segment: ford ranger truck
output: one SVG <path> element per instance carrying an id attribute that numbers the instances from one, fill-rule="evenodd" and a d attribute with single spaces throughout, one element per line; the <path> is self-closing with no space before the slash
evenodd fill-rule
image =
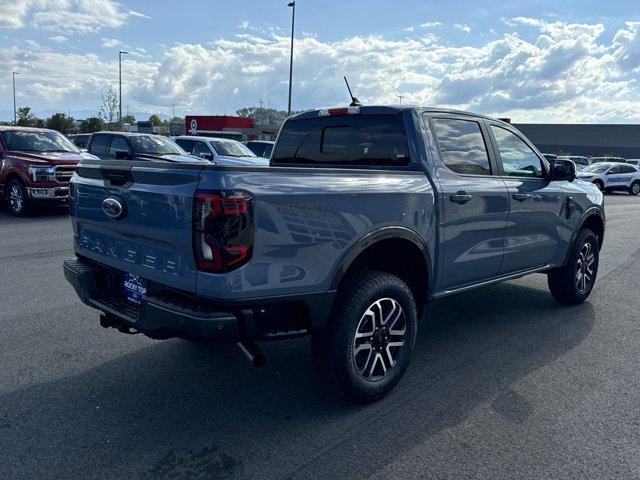
<path id="1" fill-rule="evenodd" d="M 75 258 L 64 261 L 64 274 L 84 303 L 100 311 L 100 325 L 159 339 L 176 337 L 210 343 L 237 342 L 256 365 L 266 361 L 256 342 L 310 335 L 313 364 L 328 385 L 362 403 L 381 398 L 397 384 L 410 362 L 425 302 L 533 273 L 546 273 L 551 294 L 561 303 L 577 304 L 587 299 L 595 283 L 605 226 L 602 193 L 592 184 L 576 180 L 574 162 L 558 160 L 552 166 L 515 127 L 495 119 L 456 111 L 408 107 L 362 106 L 311 111 L 291 117 L 282 125 L 268 168 L 145 161 L 81 161 L 72 182 L 70 207 L 75 239 Z"/>
<path id="2" fill-rule="evenodd" d="M 0 191 L 10 213 L 17 216 L 24 215 L 30 207 L 42 202 L 61 203 L 68 201 L 69 195 L 69 183 L 79 160 L 86 159 L 96 159 L 96 157 L 82 152 L 70 141 L 60 133 L 52 130 L 22 127 L 0 126 Z"/>

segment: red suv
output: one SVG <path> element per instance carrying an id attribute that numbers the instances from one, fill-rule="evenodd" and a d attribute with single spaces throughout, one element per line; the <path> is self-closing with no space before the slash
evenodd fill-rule
<path id="1" fill-rule="evenodd" d="M 92 155 L 82 152 L 70 141 L 57 131 L 43 129 L 22 127 L 0 126 L 0 191 L 6 201 L 9 212 L 17 216 L 23 215 L 29 207 L 39 201 L 66 202 L 69 197 L 69 181 L 75 171 L 77 162 L 84 158 L 97 158 Z"/>

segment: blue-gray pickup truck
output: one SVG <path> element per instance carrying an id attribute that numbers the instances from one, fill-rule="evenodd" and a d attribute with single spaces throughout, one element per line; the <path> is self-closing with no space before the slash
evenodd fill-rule
<path id="1" fill-rule="evenodd" d="M 100 325 L 159 339 L 177 337 L 208 343 L 237 343 L 257 366 L 267 361 L 256 342 L 311 335 L 311 353 L 315 367 L 327 383 L 352 399 L 366 402 L 381 398 L 396 385 L 409 364 L 424 303 L 449 295 L 537 272 L 546 273 L 551 294 L 561 303 L 574 304 L 585 301 L 594 286 L 605 227 L 603 196 L 596 186 L 576 179 L 574 162 L 559 159 L 551 165 L 521 133 L 503 121 L 463 112 L 415 107 L 356 106 L 307 112 L 289 118 L 281 129 L 268 167 L 228 166 L 161 160 L 82 160 L 71 182 L 70 205 L 75 237 L 75 258 L 64 261 L 64 274 L 84 303 L 100 311 Z"/>

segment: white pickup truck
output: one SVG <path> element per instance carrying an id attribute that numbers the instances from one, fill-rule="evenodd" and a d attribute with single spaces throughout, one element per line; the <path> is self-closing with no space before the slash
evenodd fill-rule
<path id="1" fill-rule="evenodd" d="M 630 164 L 609 162 L 603 162 L 601 163 L 595 163 L 577 173 L 577 178 L 594 183 L 601 191 L 608 192 L 616 190 L 625 190 L 634 195 L 640 194 L 640 170 L 635 166 Z"/>

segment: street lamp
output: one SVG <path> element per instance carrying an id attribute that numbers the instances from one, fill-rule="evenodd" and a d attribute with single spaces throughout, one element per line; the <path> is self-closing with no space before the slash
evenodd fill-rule
<path id="1" fill-rule="evenodd" d="M 19 72 L 12 72 L 13 78 L 13 97 L 14 117 L 14 126 L 18 125 L 17 124 L 17 116 L 16 99 L 15 75 L 19 75 Z"/>
<path id="2" fill-rule="evenodd" d="M 399 100 L 399 104 L 401 107 L 402 103 L 403 98 L 405 98 L 405 97 L 401 95 L 396 95 L 396 96 Z"/>
<path id="3" fill-rule="evenodd" d="M 122 56 L 123 54 L 127 54 L 130 52 L 124 51 L 119 51 L 119 127 L 122 128 Z"/>
<path id="4" fill-rule="evenodd" d="M 294 38 L 295 22 L 295 13 L 296 1 L 291 1 L 293 2 L 288 3 L 288 7 L 292 7 L 292 21 L 291 36 L 290 59 L 289 84 L 288 105 L 288 115 L 291 116 L 291 108 L 292 86 L 292 79 L 293 57 Z"/>

